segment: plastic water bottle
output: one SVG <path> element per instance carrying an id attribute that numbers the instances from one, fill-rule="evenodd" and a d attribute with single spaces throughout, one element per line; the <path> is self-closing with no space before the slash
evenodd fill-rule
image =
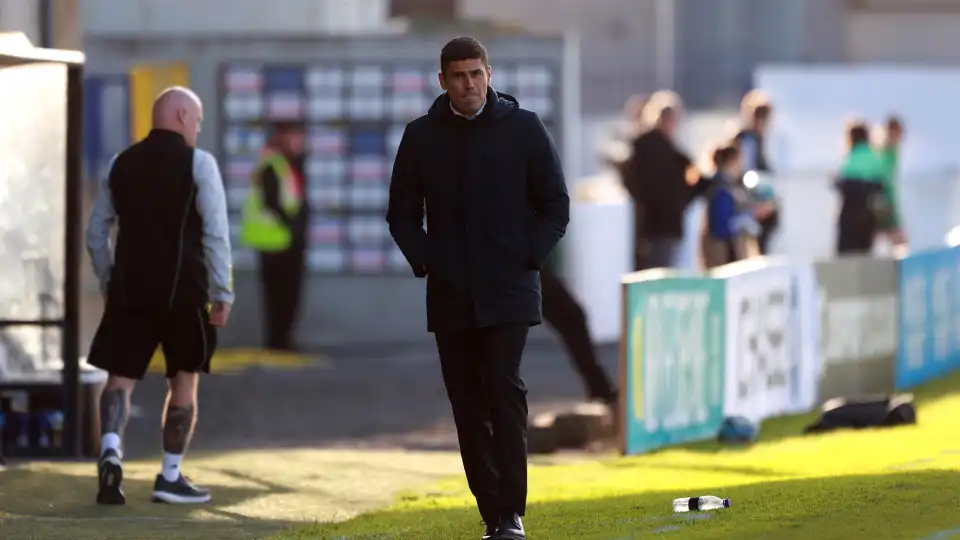
<path id="1" fill-rule="evenodd" d="M 729 508 L 731 505 L 730 499 L 724 499 L 714 496 L 700 496 L 702 497 L 681 498 L 675 499 L 673 503 L 674 512 L 705 511 L 714 510 L 724 508 Z"/>

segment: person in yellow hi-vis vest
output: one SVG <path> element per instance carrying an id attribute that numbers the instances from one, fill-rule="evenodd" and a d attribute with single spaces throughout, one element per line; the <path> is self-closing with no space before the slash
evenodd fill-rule
<path id="1" fill-rule="evenodd" d="M 252 188 L 243 208 L 241 237 L 242 243 L 258 251 L 260 255 L 260 271 L 265 329 L 265 344 L 268 349 L 290 351 L 294 350 L 293 331 L 299 306 L 305 267 L 305 254 L 310 210 L 306 195 L 306 186 L 303 172 L 305 133 L 303 124 L 284 122 L 274 124 L 272 136 L 253 175 Z"/>

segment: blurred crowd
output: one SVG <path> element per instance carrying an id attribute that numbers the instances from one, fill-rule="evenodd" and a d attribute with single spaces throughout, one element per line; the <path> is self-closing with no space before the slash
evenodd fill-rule
<path id="1" fill-rule="evenodd" d="M 780 224 L 780 209 L 791 202 L 781 200 L 776 191 L 772 165 L 767 156 L 766 139 L 775 111 L 768 94 L 754 89 L 742 97 L 740 121 L 711 148 L 705 159 L 694 159 L 681 148 L 676 135 L 684 114 L 682 98 L 672 91 L 660 91 L 648 96 L 632 96 L 625 105 L 625 128 L 616 136 L 619 151 L 608 151 L 602 160 L 615 168 L 635 207 L 634 264 L 636 270 L 678 266 L 688 208 L 698 198 L 706 203 L 699 245 L 701 268 L 710 268 L 769 253 Z M 893 115 L 875 130 L 862 119 L 849 122 L 846 135 L 847 153 L 833 180 L 841 204 L 836 220 L 837 254 L 871 253 L 877 238 L 885 235 L 896 248 L 907 244 L 900 226 L 897 191 L 898 156 L 905 125 Z"/>

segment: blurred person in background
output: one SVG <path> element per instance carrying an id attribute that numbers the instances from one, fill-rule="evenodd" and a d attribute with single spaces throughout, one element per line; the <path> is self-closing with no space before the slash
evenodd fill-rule
<path id="1" fill-rule="evenodd" d="M 765 177 L 772 173 L 766 154 L 765 137 L 772 117 L 773 109 L 769 98 L 764 92 L 755 89 L 747 93 L 740 104 L 745 126 L 737 133 L 735 139 L 740 149 L 741 159 L 744 172 L 743 178 L 746 186 L 754 198 L 765 204 L 765 208 L 773 206 L 773 210 L 759 220 L 761 230 L 757 243 L 761 254 L 768 254 L 771 238 L 779 226 L 779 211 L 776 199 L 771 187 Z"/>
<path id="2" fill-rule="evenodd" d="M 837 228 L 837 254 L 871 254 L 875 237 L 879 229 L 879 225 L 892 219 L 896 209 L 887 197 L 885 185 L 889 177 L 887 165 L 870 143 L 870 134 L 868 125 L 862 121 L 854 121 L 849 126 L 847 132 L 848 152 L 838 174 L 837 185 L 841 199 L 841 208 Z"/>
<path id="3" fill-rule="evenodd" d="M 426 114 L 407 124 L 399 146 L 390 183 L 387 219 L 391 234 L 417 277 L 427 278 L 427 330 L 434 333 L 444 382 L 454 417 L 465 475 L 487 529 L 482 538 L 521 540 L 526 538 L 522 522 L 527 502 L 527 439 L 528 419 L 527 388 L 519 372 L 529 328 L 542 322 L 540 271 L 567 228 L 570 202 L 559 157 L 549 134 L 535 113 L 521 108 L 514 97 L 493 91 L 487 49 L 473 37 L 458 37 L 445 44 L 440 54 L 439 84 L 445 93 L 438 97 Z"/>
<path id="4" fill-rule="evenodd" d="M 305 128 L 302 124 L 295 122 L 274 123 L 270 141 L 263 151 L 252 178 L 252 188 L 243 206 L 241 238 L 243 243 L 259 252 L 261 289 L 265 329 L 265 344 L 268 349 L 282 351 L 295 351 L 293 339 L 296 318 L 300 302 L 305 271 L 305 255 L 310 211 L 306 194 L 304 167 Z"/>
<path id="5" fill-rule="evenodd" d="M 702 261 L 705 268 L 711 268 L 759 255 L 757 239 L 761 231 L 758 221 L 773 211 L 773 204 L 769 202 L 756 202 L 740 181 L 743 173 L 739 146 L 732 142 L 717 147 L 713 152 L 712 159 L 716 172 L 709 182 L 709 187 L 706 194 L 707 205 L 701 244 Z"/>
<path id="6" fill-rule="evenodd" d="M 904 133 L 904 124 L 898 116 L 889 116 L 884 125 L 883 137 L 878 146 L 877 151 L 885 170 L 884 190 L 888 201 L 892 208 L 878 224 L 881 234 L 887 235 L 892 245 L 897 246 L 906 245 L 907 241 L 900 221 L 898 188 L 899 178 L 899 162 L 900 148 Z"/>
<path id="7" fill-rule="evenodd" d="M 153 501 L 183 504 L 209 502 L 210 491 L 193 485 L 181 472 L 181 463 L 196 425 L 199 373 L 209 373 L 217 337 L 216 328 L 226 325 L 233 301 L 231 244 L 223 183 L 214 155 L 195 147 L 204 112 L 199 98 L 189 89 L 177 86 L 163 91 L 153 104 L 152 128 L 147 137 L 115 156 L 96 197 L 86 233 L 87 247 L 105 299 L 105 309 L 89 351 L 89 363 L 110 373 L 100 398 L 101 456 L 98 463 L 99 488 L 96 499 L 98 504 L 119 505 L 126 501 L 122 486 L 122 438 L 129 418 L 131 395 L 137 381 L 143 378 L 159 345 L 163 349 L 169 386 L 162 421 L 162 464 L 152 492 Z M 109 245 L 112 225 L 118 225 L 116 252 Z"/>
<path id="8" fill-rule="evenodd" d="M 635 270 L 676 266 L 684 236 L 685 213 L 688 206 L 707 186 L 700 182 L 701 175 L 690 159 L 675 143 L 675 137 L 680 119 L 682 103 L 674 92 L 661 91 L 652 95 L 644 106 L 643 119 L 651 127 L 642 133 L 634 142 L 629 164 L 625 167 L 623 179 L 625 188 L 634 200 L 635 212 Z"/>
<path id="9" fill-rule="evenodd" d="M 558 276 L 546 267 L 540 270 L 543 313 L 543 318 L 558 334 L 574 366 L 585 385 L 588 400 L 599 401 L 611 407 L 616 405 L 618 393 L 615 386 L 599 361 L 595 347 L 590 336 L 585 310 Z"/>
<path id="10" fill-rule="evenodd" d="M 635 140 L 645 131 L 645 125 L 643 119 L 644 108 L 649 100 L 649 96 L 639 94 L 629 97 L 624 106 L 622 124 L 616 127 L 610 138 L 600 149 L 600 161 L 606 165 L 612 167 L 620 176 L 622 180 L 629 172 L 628 170 Z"/>

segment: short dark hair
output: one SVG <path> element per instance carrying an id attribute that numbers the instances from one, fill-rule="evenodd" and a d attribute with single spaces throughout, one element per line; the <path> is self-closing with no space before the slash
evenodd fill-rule
<path id="1" fill-rule="evenodd" d="M 307 129 L 305 124 L 303 122 L 292 120 L 278 120 L 270 123 L 269 134 L 273 138 L 292 133 L 306 133 Z"/>
<path id="2" fill-rule="evenodd" d="M 446 43 L 441 51 L 440 58 L 440 62 L 441 72 L 445 73 L 448 65 L 453 62 L 476 59 L 481 60 L 485 66 L 489 67 L 488 54 L 486 48 L 481 42 L 474 38 L 469 36 L 462 36 L 453 39 Z"/>
<path id="3" fill-rule="evenodd" d="M 677 115 L 677 109 L 671 105 L 667 105 L 660 108 L 658 120 L 669 120 L 675 118 Z"/>
<path id="4" fill-rule="evenodd" d="M 769 103 L 765 103 L 755 107 L 753 112 L 753 116 L 754 120 L 759 121 L 763 121 L 768 120 L 770 116 L 772 111 L 772 107 Z"/>
<path id="5" fill-rule="evenodd" d="M 848 136 L 848 143 L 851 148 L 857 144 L 868 143 L 870 139 L 869 126 L 865 121 L 859 120 L 854 120 L 848 126 L 847 134 Z"/>
<path id="6" fill-rule="evenodd" d="M 714 149 L 712 156 L 713 163 L 718 171 L 740 155 L 740 150 L 736 143 L 729 142 L 721 144 Z"/>
<path id="7" fill-rule="evenodd" d="M 752 89 L 745 94 L 741 101 L 741 113 L 745 119 L 754 120 L 763 120 L 769 116 L 772 110 L 771 100 L 767 93 L 759 89 Z"/>

